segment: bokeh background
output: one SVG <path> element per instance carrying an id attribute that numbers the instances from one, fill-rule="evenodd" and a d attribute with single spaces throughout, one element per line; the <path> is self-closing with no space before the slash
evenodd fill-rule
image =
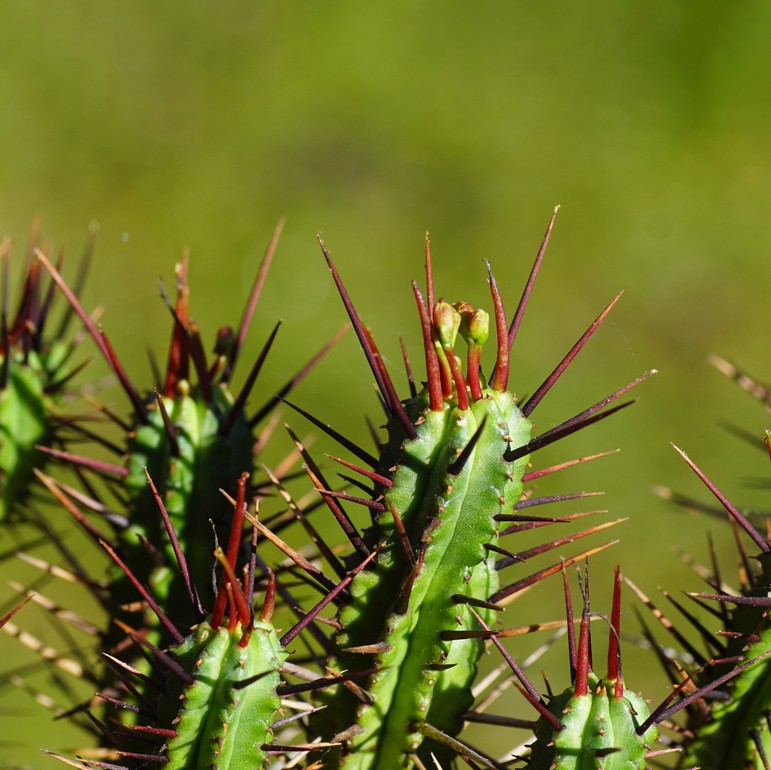
<path id="1" fill-rule="evenodd" d="M 622 543 L 593 563 L 593 597 L 604 612 L 614 562 L 647 591 L 699 587 L 673 552 L 675 545 L 706 559 L 705 531 L 710 528 L 730 564 L 730 536 L 721 523 L 678 510 L 652 493 L 657 484 L 705 497 L 699 485 L 669 445 L 678 442 L 740 503 L 763 506 L 763 491 L 747 480 L 767 474 L 767 458 L 720 427 L 730 421 L 760 436 L 769 421 L 762 408 L 708 365 L 707 354 L 719 351 L 760 378 L 770 377 L 767 338 L 771 243 L 771 102 L 770 5 L 764 0 L 731 3 L 598 0 L 590 4 L 501 2 L 209 2 L 56 3 L 21 0 L 0 7 L 0 234 L 14 238 L 15 276 L 33 220 L 40 220 L 45 244 L 66 246 L 72 265 L 91 231 L 98 231 L 93 267 L 82 299 L 89 308 L 104 304 L 103 322 L 138 386 L 151 386 L 146 348 L 162 353 L 168 337 L 168 314 L 158 297 L 157 278 L 172 286 L 174 262 L 189 248 L 193 313 L 210 342 L 217 326 L 236 323 L 264 247 L 279 217 L 288 219 L 246 353 L 253 357 L 277 317 L 285 321 L 259 394 L 266 398 L 342 325 L 344 316 L 315 239 L 321 232 L 386 357 L 398 365 L 400 331 L 417 358 L 418 332 L 409 281 L 421 277 L 424 233 L 430 230 L 439 291 L 448 298 L 488 304 L 483 258 L 490 259 L 510 308 L 514 307 L 554 205 L 561 205 L 550 249 L 514 354 L 512 388 L 529 394 L 605 304 L 622 288 L 625 296 L 580 359 L 534 415 L 545 430 L 651 367 L 661 373 L 641 387 L 637 406 L 537 457 L 538 465 L 619 446 L 622 453 L 543 485 L 543 490 L 605 489 L 602 507 L 630 519 L 617 531 Z M 296 401 L 357 438 L 368 440 L 364 415 L 378 416 L 369 373 L 350 334 L 297 392 Z M 38 710 L 31 697 L 2 681 L 0 766 L 53 768 L 40 746 L 64 752 L 81 744 L 83 736 Z M 666 691 L 653 661 L 629 644 L 625 675 L 654 701 Z M 513 625 L 559 615 L 559 585 L 553 583 L 553 609 L 540 597 L 517 604 Z M 567 671 L 560 652 L 542 663 L 557 690 L 566 685 Z M 11 640 L 2 639 L 2 656 L 10 669 L 23 657 Z M 121 393 L 105 380 L 99 397 L 125 411 Z M 521 740 L 497 732 L 483 737 L 505 749 Z M 15 559 L 2 565 L 4 579 L 24 572 Z M 107 370 L 95 359 L 88 371 L 98 381 Z M 45 636 L 46 623 L 29 613 L 32 627 Z M 280 435 L 275 452 L 288 451 L 289 440 Z M 88 341 L 81 357 L 96 356 Z"/>

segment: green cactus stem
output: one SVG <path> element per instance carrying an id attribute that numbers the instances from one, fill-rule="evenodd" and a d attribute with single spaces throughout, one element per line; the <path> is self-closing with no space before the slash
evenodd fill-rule
<path id="1" fill-rule="evenodd" d="M 199 330 L 190 315 L 186 260 L 176 267 L 176 304 L 166 301 L 174 322 L 164 378 L 144 397 L 132 383 L 104 331 L 98 330 L 45 255 L 37 256 L 67 297 L 124 390 L 133 410 L 130 419 L 120 423 L 127 436 L 121 463 L 97 462 L 70 454 L 52 453 L 85 473 L 99 473 L 119 489 L 117 509 L 104 518 L 112 531 L 103 535 L 133 568 L 142 582 L 150 585 L 161 601 L 183 606 L 185 589 L 176 570 L 172 547 L 165 538 L 164 527 L 145 477 L 146 468 L 163 499 L 181 547 L 190 554 L 189 568 L 195 583 L 206 587 L 210 571 L 211 525 L 221 527 L 229 509 L 218 492 L 241 474 L 255 470 L 255 449 L 262 445 L 256 429 L 286 394 L 298 384 L 335 341 L 336 337 L 275 395 L 252 415 L 246 413 L 246 405 L 280 326 L 275 325 L 237 395 L 230 391 L 231 380 L 281 231 L 280 222 L 267 249 L 236 332 L 223 326 L 216 337 L 214 360 L 207 360 Z M 119 572 L 112 590 L 111 615 L 120 617 L 130 589 Z M 94 510 L 111 507 L 103 501 L 94 501 Z M 161 550 L 154 544 L 167 542 Z"/>
<path id="2" fill-rule="evenodd" d="M 427 294 L 412 283 L 423 334 L 426 386 L 402 402 L 372 337 L 362 322 L 323 243 L 322 250 L 378 386 L 387 415 L 388 438 L 376 459 L 318 420 L 302 412 L 374 469 L 343 463 L 375 484 L 372 500 L 334 491 L 302 447 L 311 478 L 354 548 L 351 564 L 379 549 L 372 567 L 359 573 L 339 614 L 338 651 L 329 665 L 352 676 L 352 684 L 327 696 L 327 713 L 344 741 L 344 750 L 330 760 L 332 767 L 360 770 L 412 768 L 418 760 L 428 767 L 432 753 L 445 768 L 454 760 L 453 740 L 472 701 L 470 690 L 484 645 L 481 623 L 490 624 L 502 608 L 498 603 L 522 589 L 528 579 L 500 587 L 501 569 L 524 559 L 500 546 L 500 538 L 522 527 L 538 526 L 537 518 L 518 512 L 532 504 L 571 498 L 567 496 L 523 502 L 523 484 L 531 452 L 602 418 L 627 405 L 606 407 L 644 379 L 646 375 L 553 429 L 532 439 L 529 415 L 588 340 L 617 300 L 613 300 L 523 407 L 508 390 L 509 354 L 553 224 L 552 219 L 513 323 L 509 328 L 496 281 L 488 267 L 496 333 L 495 369 L 488 379 L 480 371 L 481 350 L 489 334 L 490 316 L 464 302 L 453 305 L 435 298 L 430 252 L 426 242 Z M 371 512 L 373 525 L 360 535 L 343 509 L 344 503 L 363 504 Z M 459 336 L 467 342 L 466 372 L 454 348 Z M 533 552 L 546 552 L 566 540 L 546 542 Z M 593 527 L 573 537 L 589 536 L 603 527 Z M 364 687 L 359 685 L 359 677 L 374 669 Z M 421 747 L 427 733 L 433 737 L 429 747 Z M 340 567 L 332 557 L 329 564 L 339 573 Z"/>

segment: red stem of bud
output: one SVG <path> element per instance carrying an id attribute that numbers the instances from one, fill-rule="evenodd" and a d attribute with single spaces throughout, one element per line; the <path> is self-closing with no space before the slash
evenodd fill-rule
<path id="1" fill-rule="evenodd" d="M 467 378 L 472 397 L 476 401 L 482 399 L 482 391 L 479 377 L 479 373 L 481 356 L 481 346 L 477 346 L 469 344 L 467 359 Z"/>

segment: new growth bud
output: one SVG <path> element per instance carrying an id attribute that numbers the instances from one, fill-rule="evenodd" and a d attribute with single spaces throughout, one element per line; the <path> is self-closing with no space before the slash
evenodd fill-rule
<path id="1" fill-rule="evenodd" d="M 468 302 L 459 302 L 454 305 L 461 317 L 460 333 L 466 341 L 468 346 L 467 363 L 467 380 L 473 399 L 478 400 L 482 398 L 482 387 L 480 381 L 480 368 L 481 350 L 489 335 L 489 314 L 481 309 L 474 309 Z"/>

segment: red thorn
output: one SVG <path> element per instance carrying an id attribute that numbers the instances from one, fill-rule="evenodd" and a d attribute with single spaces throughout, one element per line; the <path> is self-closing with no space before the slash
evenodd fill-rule
<path id="1" fill-rule="evenodd" d="M 406 411 L 399 398 L 378 348 L 369 330 L 365 326 L 364 331 L 369 341 L 374 357 L 374 361 L 381 373 L 383 381 L 388 392 L 388 397 L 387 401 L 394 405 L 394 409 L 389 409 L 389 413 L 395 412 L 397 418 L 402 425 L 407 436 L 412 439 L 417 438 L 417 433 Z"/>
<path id="2" fill-rule="evenodd" d="M 246 601 L 245 595 L 233 568 L 221 548 L 217 547 L 214 552 L 215 557 L 223 567 L 223 574 L 217 598 L 224 593 L 228 601 L 231 605 L 228 629 L 232 631 L 238 622 L 245 630 L 251 625 L 252 619 L 251 609 Z M 215 625 L 215 617 L 213 613 L 211 624 L 213 628 L 221 627 L 222 617 Z"/>
<path id="3" fill-rule="evenodd" d="M 114 351 L 104 330 L 100 329 L 100 336 L 108 363 L 113 370 L 125 392 L 128 396 L 134 408 L 139 422 L 147 424 L 149 420 L 145 406 L 133 385 Z"/>
<path id="4" fill-rule="evenodd" d="M 350 325 L 346 323 L 339 332 L 320 349 L 318 353 L 314 356 L 261 407 L 249 420 L 249 427 L 253 429 L 268 414 L 272 411 L 276 404 L 283 399 L 297 387 L 297 386 L 342 337 L 349 330 Z"/>
<path id="5" fill-rule="evenodd" d="M 719 501 L 730 515 L 765 554 L 771 551 L 771 546 L 765 538 L 749 521 L 727 498 L 683 451 L 673 444 L 674 449 L 681 455 L 686 462 L 712 493 Z"/>
<path id="6" fill-rule="evenodd" d="M 487 419 L 487 415 L 485 415 L 466 445 L 454 461 L 448 465 L 447 470 L 450 475 L 456 476 L 461 473 L 466 464 L 470 458 L 474 450 L 482 435 Z"/>
<path id="7" fill-rule="evenodd" d="M 154 392 L 161 415 L 167 440 L 170 446 L 170 454 L 177 459 L 180 455 L 180 449 L 175 430 L 173 425 L 169 417 L 163 398 L 157 389 Z"/>
<path id="8" fill-rule="evenodd" d="M 545 720 L 549 722 L 554 730 L 558 731 L 562 730 L 563 726 L 555 715 L 550 712 L 533 685 L 496 636 L 492 634 L 491 638 L 494 644 L 502 655 L 512 671 L 522 684 L 522 688 L 515 684 L 525 697 L 538 711 Z M 485 631 L 490 633 L 490 629 L 479 614 L 475 611 L 473 607 L 469 606 L 470 611 Z"/>
<path id="9" fill-rule="evenodd" d="M 409 358 L 403 337 L 399 335 L 401 351 L 410 392 L 410 395 L 413 399 L 417 394 L 417 389 L 415 383 Z"/>
<path id="10" fill-rule="evenodd" d="M 588 683 L 588 676 L 591 668 L 590 657 L 590 612 L 588 604 L 588 593 L 585 598 L 580 627 L 577 652 L 577 663 L 576 678 L 574 686 L 574 692 L 575 696 L 579 697 L 587 695 L 589 690 Z"/>
<path id="11" fill-rule="evenodd" d="M 188 349 L 185 331 L 189 322 L 189 311 L 188 304 L 189 290 L 187 282 L 188 262 L 188 252 L 183 253 L 182 262 L 175 265 L 177 296 L 175 311 L 175 317 L 178 322 L 174 324 L 167 360 L 167 365 L 163 391 L 165 397 L 175 397 L 180 381 L 189 379 Z"/>
<path id="12" fill-rule="evenodd" d="M 517 562 L 526 562 L 534 557 L 599 532 L 623 522 L 627 519 L 622 518 L 602 523 L 594 526 L 553 540 L 510 555 L 509 557 L 498 561 L 494 567 L 499 571 Z"/>
<path id="13" fill-rule="evenodd" d="M 331 427 L 300 407 L 285 399 L 280 399 L 289 407 L 300 414 L 325 433 L 351 452 L 362 461 L 374 468 L 378 466 L 379 462 L 378 459 Z"/>
<path id="14" fill-rule="evenodd" d="M 571 566 L 580 560 L 587 559 L 593 555 L 602 551 L 609 547 L 618 543 L 618 540 L 614 540 L 599 546 L 588 550 L 571 558 L 565 559 L 561 562 L 550 566 L 500 589 L 489 597 L 489 601 L 497 603 L 507 597 L 517 593 L 542 580 L 560 571 L 563 565 L 567 567 Z"/>
<path id="15" fill-rule="evenodd" d="M 331 590 L 335 585 L 334 581 L 327 576 L 298 552 L 293 549 L 268 528 L 258 520 L 247 514 L 248 519 L 259 533 L 267 540 L 277 547 L 296 564 L 321 585 L 326 590 Z"/>
<path id="16" fill-rule="evenodd" d="M 425 240 L 425 261 L 426 285 L 428 308 L 433 308 L 435 303 L 435 297 L 433 279 L 432 261 L 431 258 L 429 234 L 427 230 Z"/>
<path id="17" fill-rule="evenodd" d="M 0 629 L 13 618 L 17 612 L 21 610 L 26 604 L 34 598 L 34 594 L 31 594 L 22 601 L 1 618 L 0 619 Z"/>
<path id="18" fill-rule="evenodd" d="M 367 555 L 369 550 L 345 511 L 336 501 L 333 496 L 323 495 L 324 501 L 337 520 L 346 536 L 357 551 L 363 555 Z M 314 485 L 319 492 L 331 489 L 320 469 L 294 432 L 287 425 L 286 428 L 306 463 L 306 471 Z M 344 569 L 337 558 L 329 551 L 330 566 L 342 577 Z"/>
<path id="19" fill-rule="evenodd" d="M 687 697 L 667 708 L 667 704 L 686 687 L 691 684 L 690 678 L 681 683 L 665 700 L 657 709 L 653 710 L 649 717 L 636 730 L 638 735 L 643 735 L 652 724 L 659 724 L 667 720 L 676 713 L 720 686 L 771 655 L 771 650 L 768 650 L 749 661 L 731 670 L 711 682 L 707 685 L 691 693 Z"/>
<path id="20" fill-rule="evenodd" d="M 80 510 L 64 493 L 60 484 L 50 477 L 44 474 L 38 468 L 32 468 L 35 475 L 62 505 L 74 519 L 95 542 L 99 543 L 105 536 Z"/>
<path id="21" fill-rule="evenodd" d="M 432 327 L 428 309 L 416 282 L 412 281 L 412 285 L 418 308 L 423 336 L 430 407 L 431 411 L 441 411 L 443 404 L 442 384 L 438 356 L 434 344 Z"/>
<path id="22" fill-rule="evenodd" d="M 275 573 L 268 567 L 268 583 L 265 594 L 265 598 L 263 603 L 263 607 L 259 617 L 260 622 L 271 622 L 275 608 L 276 580 Z"/>
<path id="23" fill-rule="evenodd" d="M 256 307 L 285 222 L 283 217 L 278 221 L 263 257 L 240 322 L 238 334 L 229 354 L 227 363 L 223 372 L 222 379 L 223 383 L 229 381 L 243 345 Z"/>
<path id="24" fill-rule="evenodd" d="M 34 251 L 36 257 L 42 263 L 62 292 L 79 318 L 104 357 L 107 363 L 111 365 L 111 359 L 108 351 L 93 321 L 83 308 L 74 293 L 69 287 L 60 274 L 41 250 L 36 248 Z"/>
<path id="25" fill-rule="evenodd" d="M 247 399 L 255 383 L 274 341 L 282 321 L 280 319 L 275 325 L 259 354 L 246 379 L 239 393 L 219 430 L 220 435 L 227 435 L 244 407 Z"/>
<path id="26" fill-rule="evenodd" d="M 559 207 L 557 205 L 554 210 L 526 284 L 508 333 L 508 345 L 510 351 L 513 346 L 537 276 L 549 241 Z"/>
<path id="27" fill-rule="evenodd" d="M 647 372 L 577 415 L 536 437 L 522 447 L 512 449 L 504 453 L 504 458 L 507 462 L 511 462 L 567 436 L 579 430 L 603 419 L 633 403 L 633 401 L 627 402 L 613 408 L 602 411 L 608 405 L 657 372 L 658 371 L 654 369 Z"/>
<path id="28" fill-rule="evenodd" d="M 108 543 L 103 540 L 99 542 L 108 554 L 129 579 L 165 628 L 176 642 L 176 644 L 181 644 L 183 637 L 160 607 L 147 589 L 136 577 L 131 570 Z"/>
<path id="29" fill-rule="evenodd" d="M 612 454 L 618 453 L 619 449 L 615 449 L 604 452 L 571 460 L 549 467 L 526 473 L 522 476 L 523 483 L 525 483 L 550 474 L 596 459 Z"/>
<path id="30" fill-rule="evenodd" d="M 345 574 L 345 569 L 333 551 L 310 522 L 306 513 L 293 499 L 291 495 L 268 467 L 262 465 L 270 481 L 288 505 L 289 511 L 305 530 L 311 541 L 318 549 L 319 553 L 340 577 Z M 289 555 L 294 560 L 293 551 L 281 541 L 279 548 Z M 317 478 L 309 471 L 311 479 Z M 353 534 L 357 536 L 351 523 Z M 315 570 L 312 574 L 316 574 Z"/>
<path id="31" fill-rule="evenodd" d="M 577 673 L 577 652 L 575 634 L 575 629 L 573 621 L 572 601 L 569 588 L 567 575 L 566 564 L 563 562 L 561 566 L 561 570 L 563 581 L 563 589 L 565 600 L 567 626 L 568 656 L 569 654 L 570 676 L 571 682 L 575 681 Z"/>
<path id="32" fill-rule="evenodd" d="M 393 517 L 395 526 L 400 543 L 410 565 L 414 567 L 416 563 L 414 552 L 407 532 L 402 519 L 394 504 L 389 499 L 389 508 Z"/>
<path id="33" fill-rule="evenodd" d="M 480 380 L 481 347 L 469 345 L 467 352 L 467 377 L 468 385 L 474 401 L 479 401 L 483 396 Z"/>
<path id="34" fill-rule="evenodd" d="M 608 314 L 624 293 L 620 292 L 607 306 L 587 329 L 546 379 L 522 407 L 523 416 L 529 416 L 586 344 Z"/>
<path id="35" fill-rule="evenodd" d="M 497 343 L 497 352 L 495 368 L 491 386 L 494 390 L 506 392 L 508 385 L 510 363 L 509 358 L 510 346 L 508 340 L 507 324 L 505 311 L 498 287 L 491 269 L 489 261 L 485 260 L 488 272 L 491 293 L 494 305 L 496 323 Z"/>
<path id="36" fill-rule="evenodd" d="M 382 512 L 386 509 L 384 504 L 377 500 L 373 500 L 356 496 L 341 492 L 322 488 L 318 488 L 319 493 L 327 497 L 332 497 L 361 505 L 377 512 Z"/>
<path id="37" fill-rule="evenodd" d="M 458 408 L 463 411 L 467 410 L 469 406 L 468 395 L 466 388 L 466 384 L 460 367 L 457 360 L 452 347 L 449 347 L 444 350 L 447 362 L 455 387 L 456 397 L 458 404 Z"/>
<path id="38" fill-rule="evenodd" d="M 355 576 L 369 564 L 374 559 L 379 551 L 374 550 L 342 579 L 340 583 L 336 586 L 315 606 L 306 614 L 300 622 L 283 636 L 280 641 L 281 645 L 285 648 L 319 613 L 323 609 L 341 593 L 348 586 Z"/>
<path id="39" fill-rule="evenodd" d="M 232 576 L 228 575 L 228 579 L 235 582 L 235 568 L 246 512 L 246 484 L 249 477 L 249 473 L 243 473 L 238 480 L 238 493 L 231 525 L 227 550 L 224 558 L 227 563 Z M 221 625 L 227 601 L 227 595 L 225 589 L 228 581 L 223 577 L 216 598 L 211 622 L 212 628 L 217 628 Z M 248 621 L 243 623 L 245 628 Z"/>
<path id="40" fill-rule="evenodd" d="M 164 738 L 173 738 L 177 736 L 177 731 L 173 729 L 162 728 L 149 725 L 126 724 L 126 727 L 131 730 L 148 734 Z"/>
<path id="41" fill-rule="evenodd" d="M 342 300 L 374 376 L 381 394 L 389 412 L 399 414 L 405 411 L 399 400 L 393 400 L 393 386 L 384 368 L 379 365 L 376 353 L 372 346 L 370 337 L 361 321 L 359 316 L 321 237 L 319 243 Z"/>
<path id="42" fill-rule="evenodd" d="M 101 461 L 76 455 L 72 453 L 60 450 L 53 449 L 42 445 L 36 445 L 36 449 L 56 459 L 70 463 L 75 466 L 92 470 L 104 475 L 114 476 L 119 479 L 124 478 L 128 475 L 128 470 L 124 467 Z"/>
<path id="43" fill-rule="evenodd" d="M 376 472 L 365 469 L 355 464 L 333 455 L 327 454 L 326 456 L 330 459 L 372 480 L 377 484 L 386 488 L 391 488 L 393 485 L 393 481 L 385 476 Z"/>
<path id="44" fill-rule="evenodd" d="M 162 498 L 155 485 L 146 466 L 144 471 L 162 518 L 185 585 L 194 610 L 199 615 L 203 615 L 203 609 L 188 567 L 186 558 L 180 544 L 174 527 Z"/>
<path id="45" fill-rule="evenodd" d="M 614 583 L 607 662 L 607 680 L 615 681 L 614 696 L 617 700 L 622 698 L 624 689 L 621 667 L 621 659 L 619 642 L 620 638 L 621 596 L 621 578 L 620 567 L 616 565 L 614 573 Z"/>

